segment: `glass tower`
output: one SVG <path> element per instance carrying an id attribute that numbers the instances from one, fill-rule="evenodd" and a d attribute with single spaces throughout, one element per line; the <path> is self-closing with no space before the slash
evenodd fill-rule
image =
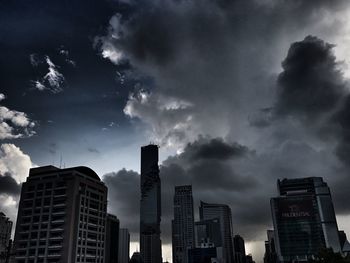
<path id="1" fill-rule="evenodd" d="M 140 214 L 140 252 L 144 263 L 162 263 L 160 233 L 161 211 L 161 183 L 159 175 L 158 158 L 158 146 L 153 144 L 141 147 L 141 191 Z"/>
<path id="2" fill-rule="evenodd" d="M 311 178 L 289 179 L 278 180 L 278 189 L 281 196 L 271 199 L 271 207 L 276 239 L 276 250 L 280 262 L 305 261 L 317 255 L 322 248 L 331 248 L 336 252 L 341 252 L 338 229 L 330 191 L 328 185 L 319 177 L 309 177 Z"/>

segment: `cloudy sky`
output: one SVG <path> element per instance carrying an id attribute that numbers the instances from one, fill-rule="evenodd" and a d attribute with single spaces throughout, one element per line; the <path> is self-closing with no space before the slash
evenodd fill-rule
<path id="1" fill-rule="evenodd" d="M 170 260 L 170 221 L 172 217 L 172 198 L 175 185 L 193 184 L 196 217 L 199 200 L 229 204 L 232 209 L 234 232 L 242 235 L 256 260 L 261 263 L 266 230 L 272 226 L 268 199 L 276 194 L 276 179 L 288 177 L 323 176 L 331 188 L 340 227 L 350 233 L 350 190 L 350 22 L 350 3 L 346 0 L 204 0 L 74 0 L 30 1 L 20 0 L 15 1 L 0 1 L 0 209 L 15 220 L 21 183 L 25 180 L 30 167 L 50 164 L 67 167 L 81 165 L 89 166 L 101 176 L 109 188 L 109 210 L 120 218 L 122 226 L 131 229 L 133 243 L 138 240 L 139 188 L 139 168 L 140 146 L 153 142 L 160 145 L 163 200 L 162 235 L 164 246 L 163 258 Z"/>

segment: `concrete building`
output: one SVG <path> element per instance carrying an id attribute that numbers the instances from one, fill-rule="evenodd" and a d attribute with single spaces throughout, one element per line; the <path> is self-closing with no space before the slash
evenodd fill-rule
<path id="1" fill-rule="evenodd" d="M 175 186 L 174 205 L 174 218 L 172 222 L 172 239 L 173 259 L 173 263 L 188 263 L 188 249 L 194 248 L 195 244 L 194 225 L 194 216 L 193 205 L 192 186 L 190 185 L 183 186 Z"/>
<path id="2" fill-rule="evenodd" d="M 62 169 L 52 166 L 46 166 L 30 169 L 29 176 L 22 186 L 15 235 L 15 263 L 57 263 L 62 262 L 66 263 L 85 262 L 103 263 L 105 248 L 105 230 L 107 203 L 107 188 L 94 171 L 86 167 L 78 167 Z"/>
<path id="3" fill-rule="evenodd" d="M 246 258 L 245 243 L 243 238 L 239 235 L 235 235 L 233 238 L 234 257 L 234 262 L 237 263 L 246 263 Z"/>
<path id="4" fill-rule="evenodd" d="M 128 229 L 122 228 L 120 228 L 119 233 L 119 246 L 118 259 L 118 263 L 128 263 L 129 261 L 130 240 L 130 235 Z"/>
<path id="5" fill-rule="evenodd" d="M 233 244 L 232 235 L 233 237 L 232 230 L 232 215 L 230 207 L 228 205 L 220 204 L 213 204 L 205 203 L 201 201 L 199 210 L 200 216 L 201 221 L 205 220 L 218 218 L 220 222 L 220 230 L 222 239 L 223 259 L 223 263 L 233 263 Z"/>
<path id="6" fill-rule="evenodd" d="M 2 212 L 0 212 L 0 263 L 5 263 L 9 255 L 9 248 L 11 235 L 12 227 L 13 224 L 7 216 Z"/>
<path id="7" fill-rule="evenodd" d="M 105 263 L 118 263 L 118 252 L 119 244 L 118 246 L 119 240 L 119 224 L 120 224 L 118 219 L 115 215 L 109 214 L 107 214 L 106 225 L 106 232 L 105 253 Z"/>
<path id="8" fill-rule="evenodd" d="M 341 252 L 341 248 L 338 231 L 337 223 L 329 187 L 320 177 L 308 177 L 310 178 L 288 179 L 278 180 L 278 189 L 281 196 L 271 199 L 271 206 L 275 235 L 275 242 L 278 259 L 281 262 L 305 261 L 317 255 L 322 248 L 331 248 L 336 252 Z"/>
<path id="9" fill-rule="evenodd" d="M 141 147 L 141 191 L 140 214 L 140 253 L 144 263 L 162 263 L 161 243 L 160 234 L 161 210 L 161 183 L 159 175 L 158 158 L 158 146 L 153 144 Z"/>

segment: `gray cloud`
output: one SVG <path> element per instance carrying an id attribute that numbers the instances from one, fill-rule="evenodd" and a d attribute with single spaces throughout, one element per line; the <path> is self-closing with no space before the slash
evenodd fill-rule
<path id="1" fill-rule="evenodd" d="M 282 63 L 283 70 L 278 77 L 278 102 L 276 108 L 277 112 L 284 115 L 293 114 L 299 114 L 311 121 L 323 114 L 332 111 L 336 107 L 345 94 L 346 83 L 339 65 L 333 52 L 334 45 L 329 44 L 318 38 L 313 36 L 308 36 L 303 40 L 292 44 L 285 59 Z"/>
<path id="2" fill-rule="evenodd" d="M 0 176 L 0 194 L 17 195 L 19 195 L 21 187 L 16 181 L 9 173 L 5 173 L 4 175 Z"/>

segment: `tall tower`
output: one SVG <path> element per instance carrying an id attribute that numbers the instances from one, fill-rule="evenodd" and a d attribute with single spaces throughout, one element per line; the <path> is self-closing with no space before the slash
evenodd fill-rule
<path id="1" fill-rule="evenodd" d="M 140 214 L 140 252 L 144 263 L 162 263 L 160 232 L 161 212 L 161 183 L 159 175 L 158 158 L 158 146 L 153 144 L 141 147 L 141 191 Z"/>
<path id="2" fill-rule="evenodd" d="M 271 199 L 271 206 L 274 228 L 276 249 L 279 261 L 282 262 L 297 260 L 302 261 L 313 257 L 323 248 L 331 248 L 336 252 L 341 252 L 341 248 L 339 238 L 338 228 L 331 196 L 329 187 L 321 177 L 311 177 L 307 178 L 289 179 L 278 180 L 278 189 L 281 196 Z"/>
<path id="3" fill-rule="evenodd" d="M 235 235 L 233 238 L 234 256 L 234 262 L 237 263 L 246 263 L 246 258 L 245 243 L 244 239 L 239 235 Z"/>
<path id="4" fill-rule="evenodd" d="M 213 204 L 205 203 L 201 201 L 199 210 L 200 212 L 200 219 L 202 220 L 213 219 L 218 218 L 220 222 L 220 228 L 222 240 L 223 254 L 223 263 L 233 263 L 233 256 L 232 223 L 232 215 L 231 210 L 229 206 L 224 204 Z"/>
<path id="5" fill-rule="evenodd" d="M 30 169 L 29 177 L 22 186 L 15 235 L 15 263 L 44 262 L 63 262 L 67 263 L 84 262 L 104 263 L 105 241 L 105 228 L 107 204 L 107 188 L 94 171 L 86 167 L 79 167 L 60 169 L 53 166 L 46 166 Z"/>
<path id="6" fill-rule="evenodd" d="M 172 239 L 173 259 L 173 263 L 188 263 L 188 249 L 195 247 L 194 230 L 194 217 L 193 206 L 192 185 L 186 185 L 184 186 L 175 186 L 174 205 L 174 219 L 172 222 Z"/>

